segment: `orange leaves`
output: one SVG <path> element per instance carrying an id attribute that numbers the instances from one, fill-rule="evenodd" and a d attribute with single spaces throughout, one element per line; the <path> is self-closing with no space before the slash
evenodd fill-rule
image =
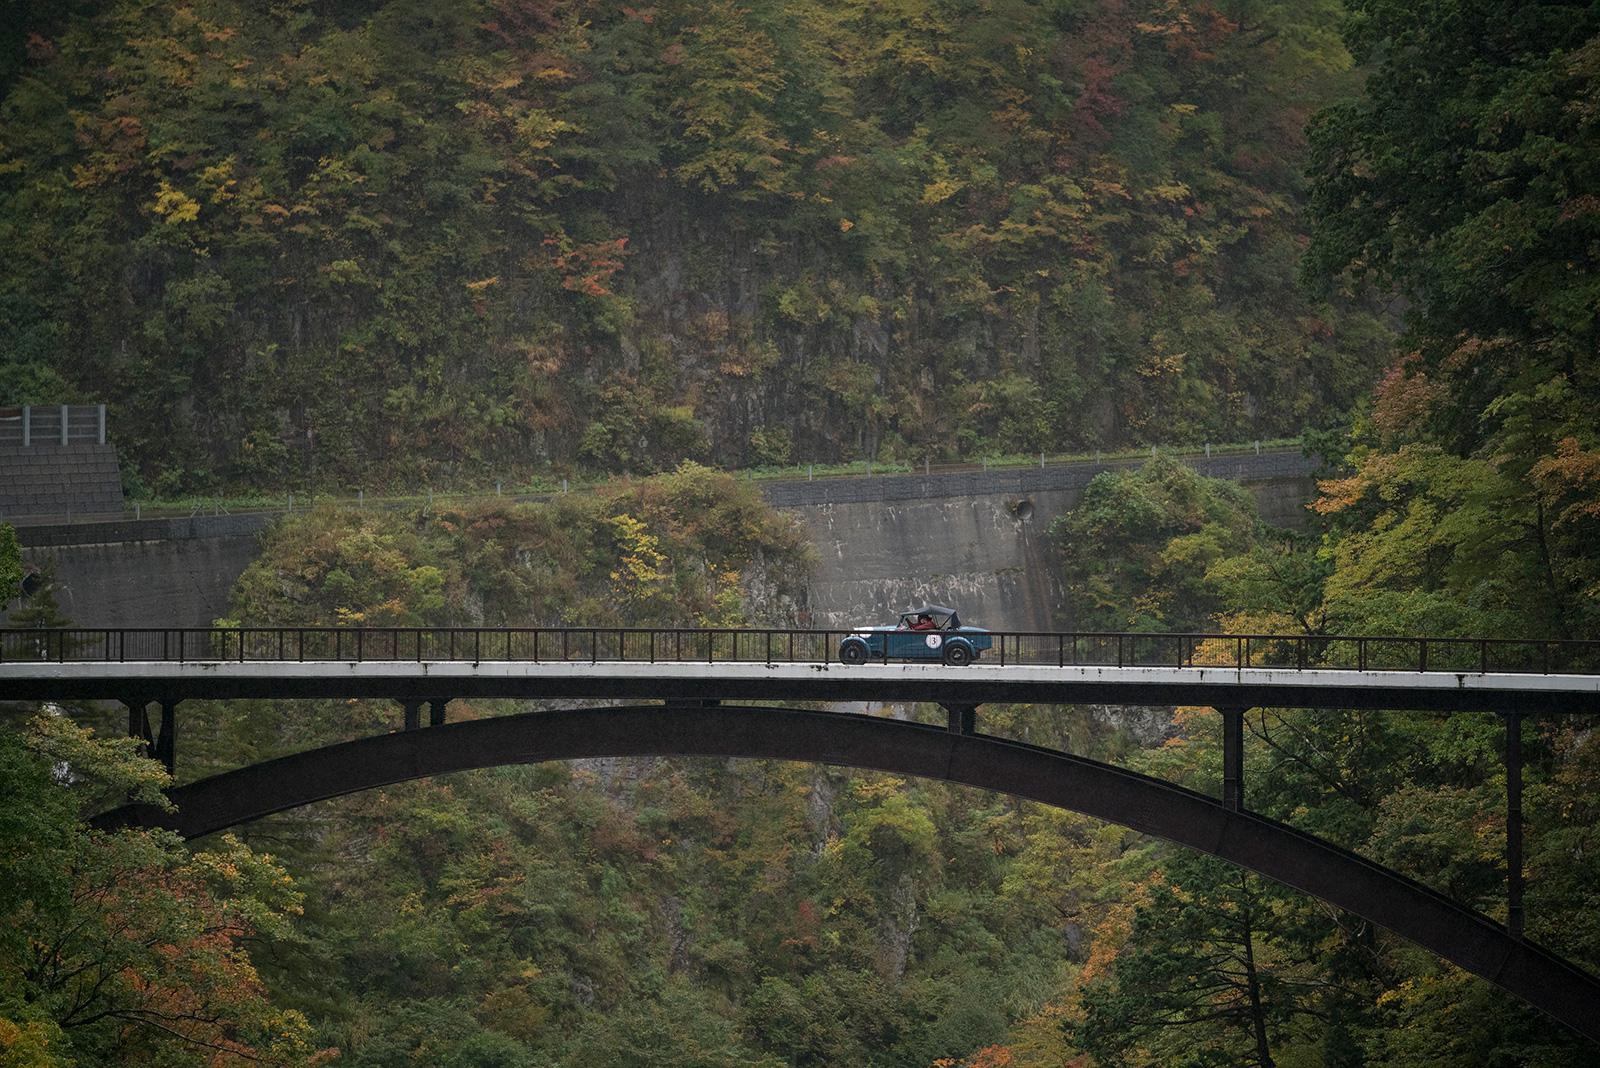
<path id="1" fill-rule="evenodd" d="M 1393 441 L 1411 435 L 1447 395 L 1446 386 L 1428 377 L 1417 354 L 1412 352 L 1391 368 L 1374 390 L 1373 422 L 1386 440 Z"/>
<path id="2" fill-rule="evenodd" d="M 1559 527 L 1583 519 L 1600 519 L 1600 451 L 1583 450 L 1577 439 L 1569 436 L 1558 443 L 1555 455 L 1541 459 L 1530 470 L 1529 475 L 1546 506 L 1558 509 L 1552 524 Z"/>
<path id="3" fill-rule="evenodd" d="M 553 257 L 552 264 L 562 275 L 562 288 L 590 297 L 605 297 L 613 294 L 606 284 L 624 265 L 622 257 L 626 254 L 627 236 L 614 239 L 576 246 Z M 562 242 L 553 237 L 545 239 L 544 245 L 548 247 L 560 247 Z"/>
<path id="4" fill-rule="evenodd" d="M 933 1068 L 1011 1068 L 1015 1063 L 1015 1058 L 1010 1046 L 992 1045 L 979 1050 L 968 1058 L 959 1060 L 943 1057 L 935 1059 L 932 1063 Z"/>
<path id="5" fill-rule="evenodd" d="M 1321 496 L 1306 506 L 1321 516 L 1335 514 L 1358 503 L 1365 494 L 1371 482 L 1363 472 L 1349 477 L 1325 480 L 1319 480 L 1317 484 Z"/>

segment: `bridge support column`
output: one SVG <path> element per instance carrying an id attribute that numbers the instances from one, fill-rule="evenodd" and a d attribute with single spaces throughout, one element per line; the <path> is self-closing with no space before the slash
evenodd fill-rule
<path id="1" fill-rule="evenodd" d="M 416 699 L 406 698 L 401 701 L 403 709 L 403 726 L 405 730 L 416 730 L 420 725 L 420 712 L 423 701 Z"/>
<path id="2" fill-rule="evenodd" d="M 975 733 L 975 722 L 977 706 L 973 705 L 946 705 L 948 728 L 953 733 L 968 735 Z"/>
<path id="3" fill-rule="evenodd" d="M 429 719 L 430 726 L 440 726 L 446 723 L 446 709 L 450 699 L 446 696 L 427 699 L 430 714 Z"/>
<path id="4" fill-rule="evenodd" d="M 1524 937 L 1524 881 L 1523 858 L 1522 781 L 1523 757 L 1521 735 L 1522 714 L 1513 712 L 1504 715 L 1507 815 L 1506 824 L 1507 895 L 1508 905 L 1507 924 L 1510 934 L 1519 940 Z"/>
<path id="5" fill-rule="evenodd" d="M 1248 709 L 1233 707 L 1218 709 L 1222 717 L 1223 735 L 1223 779 L 1222 804 L 1226 810 L 1235 812 L 1244 811 L 1243 766 L 1243 718 Z"/>
<path id="6" fill-rule="evenodd" d="M 155 741 L 154 754 L 170 774 L 175 773 L 175 756 L 176 708 L 179 702 L 172 699 L 162 699 L 160 703 L 161 709 L 161 721 L 160 732 Z"/>
<path id="7" fill-rule="evenodd" d="M 140 698 L 124 698 L 123 703 L 128 707 L 128 737 L 143 739 L 148 753 L 155 748 L 147 711 L 148 700 Z"/>

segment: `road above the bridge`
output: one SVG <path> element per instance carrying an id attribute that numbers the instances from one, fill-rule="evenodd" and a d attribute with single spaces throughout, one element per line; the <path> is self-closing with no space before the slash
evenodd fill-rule
<path id="1" fill-rule="evenodd" d="M 678 701 L 918 701 L 967 706 L 997 703 L 1192 705 L 1211 707 L 1319 707 L 1482 712 L 1600 712 L 1600 675 L 1215 667 L 976 665 L 965 667 L 900 663 L 847 666 L 823 663 L 568 661 L 204 661 L 0 663 L 0 699 L 153 699 L 368 698 L 432 697 L 647 699 Z"/>

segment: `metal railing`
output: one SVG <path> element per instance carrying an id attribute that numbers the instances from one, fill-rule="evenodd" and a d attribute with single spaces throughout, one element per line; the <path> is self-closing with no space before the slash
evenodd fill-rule
<path id="1" fill-rule="evenodd" d="M 106 405 L 94 405 L 64 405 L 0 407 L 0 445 L 30 448 L 45 445 L 93 444 L 104 445 L 106 441 Z"/>
<path id="2" fill-rule="evenodd" d="M 545 628 L 428 628 L 243 627 L 237 628 L 96 629 L 90 628 L 0 630 L 0 663 L 225 662 L 583 662 L 820 664 L 838 661 L 841 641 L 858 630 L 549 627 Z M 1359 636 L 1201 633 L 1003 632 L 988 632 L 992 647 L 979 653 L 979 662 L 994 665 L 1308 669 L 1395 672 L 1600 674 L 1600 641 L 1412 636 Z M 873 652 L 872 663 L 903 659 L 887 655 L 889 642 Z"/>

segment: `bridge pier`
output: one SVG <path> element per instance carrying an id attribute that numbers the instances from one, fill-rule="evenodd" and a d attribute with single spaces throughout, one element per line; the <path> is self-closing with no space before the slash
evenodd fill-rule
<path id="1" fill-rule="evenodd" d="M 128 726 L 127 733 L 129 737 L 138 738 L 144 741 L 147 752 L 153 751 L 154 741 L 147 713 L 148 699 L 128 697 L 122 699 L 128 710 Z"/>
<path id="2" fill-rule="evenodd" d="M 121 700 L 128 708 L 128 736 L 143 740 L 146 754 L 160 761 L 170 774 L 175 771 L 175 755 L 176 709 L 179 700 L 168 698 L 160 698 L 161 716 L 159 734 L 154 731 L 147 711 L 150 699 L 139 697 L 126 697 Z"/>
<path id="3" fill-rule="evenodd" d="M 443 726 L 446 721 L 446 708 L 451 699 L 447 697 L 436 697 L 427 699 L 430 713 L 429 720 L 430 726 Z"/>
<path id="4" fill-rule="evenodd" d="M 175 760 L 176 708 L 179 701 L 165 698 L 160 700 L 161 714 L 161 726 L 155 742 L 154 757 L 161 762 L 169 774 L 175 774 Z"/>
<path id="5" fill-rule="evenodd" d="M 1222 804 L 1225 810 L 1236 812 L 1244 811 L 1243 768 L 1242 764 L 1243 730 L 1243 719 L 1248 709 L 1240 707 L 1227 707 L 1218 709 L 1222 717 L 1223 737 L 1223 777 Z"/>
<path id="6" fill-rule="evenodd" d="M 1507 807 L 1506 824 L 1507 896 L 1508 905 L 1507 926 L 1511 936 L 1521 941 L 1524 936 L 1524 880 L 1523 857 L 1522 780 L 1523 755 L 1521 735 L 1522 713 L 1512 712 L 1504 715 L 1504 751 Z"/>
<path id="7" fill-rule="evenodd" d="M 401 702 L 403 710 L 403 730 L 414 730 L 420 728 L 420 719 L 421 707 L 424 702 L 420 699 L 404 698 Z"/>
<path id="8" fill-rule="evenodd" d="M 975 722 L 977 705 L 965 705 L 951 704 L 943 706 L 947 712 L 947 719 L 948 729 L 953 733 L 968 735 L 976 733 Z"/>

